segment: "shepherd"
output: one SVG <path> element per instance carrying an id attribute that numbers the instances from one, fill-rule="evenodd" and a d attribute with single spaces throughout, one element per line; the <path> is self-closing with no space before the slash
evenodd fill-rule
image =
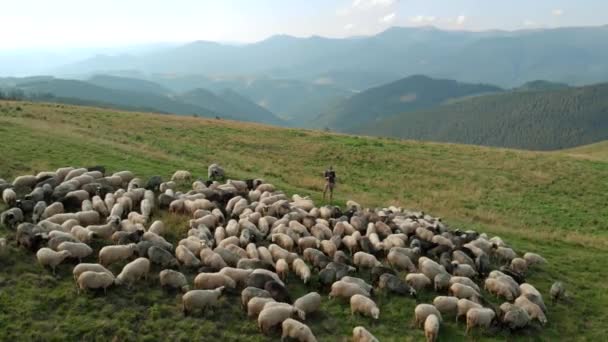
<path id="1" fill-rule="evenodd" d="M 324 173 L 324 177 L 326 181 L 323 193 L 323 201 L 325 201 L 327 191 L 329 190 L 329 199 L 330 203 L 332 202 L 333 198 L 333 191 L 335 187 L 336 183 L 336 174 L 334 170 L 333 171 L 333 166 L 329 166 L 329 167 Z"/>

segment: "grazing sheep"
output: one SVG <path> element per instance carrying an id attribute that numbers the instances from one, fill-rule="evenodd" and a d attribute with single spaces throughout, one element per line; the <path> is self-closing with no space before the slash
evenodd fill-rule
<path id="1" fill-rule="evenodd" d="M 217 164 L 216 165 L 215 163 L 208 166 L 208 179 L 213 180 L 222 180 L 225 176 L 225 172 L 223 168 Z"/>
<path id="2" fill-rule="evenodd" d="M 462 284 L 470 287 L 477 291 L 479 293 L 481 292 L 479 286 L 473 281 L 469 278 L 465 277 L 453 276 L 454 277 L 450 277 L 449 282 L 450 286 L 456 283 Z"/>
<path id="3" fill-rule="evenodd" d="M 422 327 L 428 316 L 432 314 L 436 316 L 441 323 L 442 321 L 442 317 L 440 312 L 433 305 L 427 304 L 418 304 L 415 309 L 415 327 Z"/>
<path id="4" fill-rule="evenodd" d="M 369 316 L 375 319 L 379 318 L 380 311 L 375 302 L 367 297 L 358 294 L 354 294 L 350 299 L 351 314 L 360 313 L 365 316 Z"/>
<path id="5" fill-rule="evenodd" d="M 268 291 L 259 288 L 253 287 L 246 287 L 241 293 L 241 303 L 243 308 L 247 308 L 248 304 L 248 303 L 252 298 L 256 297 L 271 298 L 270 292 L 269 294 Z"/>
<path id="6" fill-rule="evenodd" d="M 368 297 L 370 297 L 369 292 L 359 286 L 355 284 L 341 281 L 337 281 L 332 284 L 330 293 L 329 294 L 329 299 L 338 297 L 350 299 L 353 295 L 358 294 Z"/>
<path id="7" fill-rule="evenodd" d="M 424 329 L 426 340 L 428 342 L 435 342 L 437 338 L 439 330 L 440 324 L 439 319 L 436 315 L 432 314 L 431 314 L 429 315 L 428 315 L 424 323 Z"/>
<path id="8" fill-rule="evenodd" d="M 13 187 L 18 189 L 21 188 L 32 188 L 36 185 L 37 181 L 37 177 L 33 175 L 22 175 L 24 176 L 19 176 L 14 179 L 12 185 Z"/>
<path id="9" fill-rule="evenodd" d="M 289 271 L 289 266 L 287 262 L 283 259 L 279 259 L 276 263 L 275 268 L 277 273 L 281 279 L 281 280 L 285 281 L 287 278 Z"/>
<path id="10" fill-rule="evenodd" d="M 47 207 L 47 206 L 46 202 L 42 201 L 38 201 L 34 207 L 32 214 L 32 223 L 38 223 L 41 219 L 42 215 Z"/>
<path id="11" fill-rule="evenodd" d="M 510 265 L 511 270 L 512 270 L 520 274 L 524 274 L 527 272 L 528 266 L 527 262 L 525 259 L 521 258 L 513 258 Z"/>
<path id="12" fill-rule="evenodd" d="M 129 288 L 133 285 L 133 283 L 142 278 L 146 279 L 150 269 L 150 262 L 147 258 L 140 257 L 129 263 L 125 265 L 123 269 L 120 274 L 116 278 L 116 284 L 119 285 L 126 283 Z"/>
<path id="13" fill-rule="evenodd" d="M 381 264 L 376 258 L 375 256 L 364 252 L 358 252 L 354 254 L 354 260 L 353 258 L 354 265 L 360 268 L 371 268 L 375 266 L 380 266 Z"/>
<path id="14" fill-rule="evenodd" d="M 508 283 L 506 283 L 494 278 L 487 278 L 484 283 L 484 289 L 497 297 L 502 297 L 507 300 L 510 301 L 514 300 L 514 294 L 511 289 Z"/>
<path id="15" fill-rule="evenodd" d="M 270 280 L 265 282 L 264 286 L 264 290 L 268 291 L 273 299 L 274 298 L 277 302 L 292 303 L 291 297 L 284 285 L 274 280 Z"/>
<path id="16" fill-rule="evenodd" d="M 79 275 L 77 280 L 78 288 L 78 294 L 82 290 L 103 288 L 105 294 L 108 287 L 110 287 L 113 283 L 114 285 L 115 277 L 107 272 L 86 271 Z"/>
<path id="17" fill-rule="evenodd" d="M 563 283 L 559 281 L 553 283 L 550 289 L 550 295 L 553 303 L 556 303 L 557 301 L 565 296 L 565 289 Z"/>
<path id="18" fill-rule="evenodd" d="M 19 208 L 12 208 L 3 212 L 0 216 L 0 224 L 12 229 L 13 229 L 20 223 L 24 221 L 24 216 L 23 211 Z"/>
<path id="19" fill-rule="evenodd" d="M 223 287 L 221 287 L 211 290 L 191 290 L 185 293 L 182 297 L 182 308 L 184 315 L 188 315 L 191 312 L 197 309 L 201 309 L 204 313 L 207 308 L 217 306 L 219 302 L 219 300 L 223 293 L 224 289 Z"/>
<path id="20" fill-rule="evenodd" d="M 15 191 L 11 188 L 6 188 L 2 193 L 2 198 L 4 203 L 9 207 L 13 207 L 15 204 L 17 199 L 17 195 Z"/>
<path id="21" fill-rule="evenodd" d="M 444 267 L 440 265 L 436 262 L 430 259 L 425 257 L 421 257 L 418 261 L 419 265 L 418 264 L 420 272 L 427 276 L 430 279 L 434 279 L 437 274 L 443 273 L 447 273 Z"/>
<path id="22" fill-rule="evenodd" d="M 46 207 L 43 212 L 40 218 L 44 220 L 45 219 L 52 217 L 58 214 L 64 213 L 64 207 L 62 203 L 60 202 L 54 202 Z"/>
<path id="23" fill-rule="evenodd" d="M 547 312 L 547 309 L 541 294 L 535 287 L 530 284 L 526 283 L 522 283 L 519 287 L 520 287 L 520 291 L 521 295 L 524 295 L 529 299 L 540 307 L 544 311 L 542 312 Z"/>
<path id="24" fill-rule="evenodd" d="M 127 245 L 114 245 L 104 246 L 99 252 L 99 263 L 104 266 L 107 266 L 111 264 L 116 262 L 125 260 L 129 258 L 134 254 L 137 249 L 137 244 L 129 244 Z"/>
<path id="25" fill-rule="evenodd" d="M 483 307 L 479 304 L 467 299 L 459 299 L 458 301 L 458 305 L 456 319 L 457 322 L 459 318 L 463 316 L 466 317 L 468 311 L 473 308 L 481 308 Z"/>
<path id="26" fill-rule="evenodd" d="M 543 325 L 547 324 L 547 319 L 541 307 L 529 300 L 525 295 L 520 295 L 515 301 L 515 305 L 525 310 L 529 315 L 532 320 L 537 320 Z"/>
<path id="27" fill-rule="evenodd" d="M 475 301 L 479 301 L 480 295 L 475 289 L 469 286 L 458 283 L 455 283 L 450 286 L 448 293 L 460 299 L 469 299 Z"/>
<path id="28" fill-rule="evenodd" d="M 288 338 L 294 339 L 301 342 L 316 342 L 317 340 L 308 326 L 293 319 L 288 318 L 282 322 L 282 334 L 281 339 L 284 340 Z"/>
<path id="29" fill-rule="evenodd" d="M 449 289 L 451 277 L 449 274 L 445 273 L 440 273 L 435 276 L 433 283 L 434 283 L 434 288 L 436 292 L 444 291 L 448 289 Z"/>
<path id="30" fill-rule="evenodd" d="M 352 283 L 357 285 L 366 291 L 372 293 L 373 289 L 373 286 L 369 284 L 364 280 L 360 278 L 348 276 L 343 276 L 340 280 L 345 282 Z"/>
<path id="31" fill-rule="evenodd" d="M 160 236 L 164 235 L 165 229 L 163 222 L 159 220 L 157 220 L 152 223 L 149 228 L 148 231 L 156 234 Z M 194 253 L 197 254 L 199 253 Z"/>
<path id="32" fill-rule="evenodd" d="M 457 297 L 447 296 L 438 296 L 433 299 L 433 304 L 442 315 L 453 314 L 457 314 L 458 310 L 458 303 L 459 299 Z"/>
<path id="33" fill-rule="evenodd" d="M 371 334 L 368 330 L 361 326 L 358 326 L 353 329 L 353 342 L 379 342 L 379 340 Z"/>
<path id="34" fill-rule="evenodd" d="M 294 260 L 292 264 L 293 271 L 298 275 L 305 285 L 308 283 L 311 276 L 311 271 L 307 264 L 301 259 L 297 258 L 299 259 Z"/>
<path id="35" fill-rule="evenodd" d="M 147 254 L 149 258 L 152 263 L 160 265 L 164 268 L 177 268 L 179 264 L 177 260 L 170 252 L 163 248 L 155 245 L 153 245 L 147 250 Z"/>
<path id="36" fill-rule="evenodd" d="M 387 289 L 391 293 L 395 293 L 399 295 L 409 295 L 415 298 L 417 294 L 416 290 L 411 287 L 404 281 L 398 277 L 392 274 L 384 273 L 380 277 L 378 281 L 378 288 L 383 289 Z"/>
<path id="37" fill-rule="evenodd" d="M 85 243 L 79 242 L 75 242 L 65 241 L 58 245 L 57 251 L 61 251 L 65 250 L 69 252 L 71 257 L 80 259 L 80 260 L 87 257 L 93 253 L 93 249 Z"/>
<path id="38" fill-rule="evenodd" d="M 307 315 L 308 315 L 319 310 L 321 305 L 321 296 L 316 292 L 311 292 L 297 299 L 296 300 L 293 305 L 297 308 L 301 310 Z"/>
<path id="39" fill-rule="evenodd" d="M 106 240 L 111 239 L 113 233 L 118 230 L 120 225 L 120 221 L 118 217 L 110 216 L 107 223 L 102 225 L 90 225 L 86 226 L 87 230 L 93 233 L 93 236 Z M 86 224 L 81 224 L 84 226 Z"/>
<path id="40" fill-rule="evenodd" d="M 288 318 L 294 317 L 298 317 L 303 320 L 305 319 L 305 315 L 302 311 L 292 306 L 267 306 L 273 303 L 268 303 L 260 313 L 258 316 L 258 326 L 262 333 L 268 334 L 272 328 L 280 324 Z"/>
<path id="41" fill-rule="evenodd" d="M 453 262 L 452 265 L 453 269 L 452 270 L 452 275 L 457 276 L 472 278 L 476 277 L 478 273 L 477 272 L 473 266 L 466 264 L 461 264 L 457 262 Z"/>
<path id="42" fill-rule="evenodd" d="M 471 330 L 475 327 L 488 328 L 496 316 L 494 311 L 492 309 L 484 308 L 473 308 L 467 311 L 466 318 L 466 322 L 467 324 L 466 331 L 467 336 Z"/>
<path id="43" fill-rule="evenodd" d="M 175 254 L 178 261 L 185 266 L 194 268 L 199 267 L 201 263 L 199 259 L 197 258 L 193 252 L 189 250 L 186 246 L 182 245 L 178 245 L 175 251 Z"/>
<path id="44" fill-rule="evenodd" d="M 236 288 L 236 284 L 234 280 L 228 276 L 218 273 L 199 273 L 194 280 L 194 289 L 208 289 L 225 288 L 232 289 Z"/>
<path id="45" fill-rule="evenodd" d="M 87 271 L 98 272 L 105 272 L 114 277 L 114 276 L 111 271 L 110 271 L 103 266 L 99 264 L 93 263 L 80 263 L 74 267 L 73 272 L 74 280 L 77 282 L 80 275 L 85 272 Z"/>
<path id="46" fill-rule="evenodd" d="M 421 273 L 411 273 L 406 275 L 406 281 L 408 285 L 409 285 L 417 291 L 419 291 L 430 286 L 432 282 L 431 281 L 428 277 Z"/>
<path id="47" fill-rule="evenodd" d="M 192 175 L 189 171 L 181 170 L 177 170 L 179 171 L 175 171 L 171 178 L 171 181 L 178 182 L 182 182 L 191 181 L 192 177 Z"/>
<path id="48" fill-rule="evenodd" d="M 523 309 L 510 303 L 506 302 L 500 305 L 500 309 L 502 313 L 502 323 L 512 330 L 520 329 L 526 327 L 529 323 L 531 319 L 528 313 Z"/>
<path id="49" fill-rule="evenodd" d="M 55 274 L 55 268 L 67 258 L 71 256 L 70 251 L 64 250 L 57 252 L 45 247 L 38 250 L 36 254 L 37 259 L 41 266 L 50 266 L 52 270 L 53 274 Z"/>
<path id="50" fill-rule="evenodd" d="M 410 258 L 406 254 L 402 252 L 400 248 L 396 248 L 392 247 L 387 257 L 387 260 L 392 267 L 396 269 L 411 272 L 416 272 L 416 268 Z"/>
<path id="51" fill-rule="evenodd" d="M 529 266 L 533 266 L 539 264 L 545 264 L 547 263 L 546 259 L 541 256 L 540 255 L 535 253 L 528 252 L 524 254 L 523 258 L 526 262 L 528 267 Z"/>
<path id="52" fill-rule="evenodd" d="M 272 302 L 276 302 L 273 298 L 267 297 L 253 297 L 248 301 L 247 305 L 247 309 L 248 317 L 251 318 L 257 318 L 259 314 L 264 308 L 266 304 Z"/>

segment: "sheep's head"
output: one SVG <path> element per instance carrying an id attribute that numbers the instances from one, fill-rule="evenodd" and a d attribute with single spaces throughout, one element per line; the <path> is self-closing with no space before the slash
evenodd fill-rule
<path id="1" fill-rule="evenodd" d="M 302 310 L 295 307 L 293 308 L 294 312 L 294 313 L 300 320 L 304 321 L 306 318 L 306 313 Z"/>
<path id="2" fill-rule="evenodd" d="M 380 312 L 379 308 L 376 307 L 371 310 L 371 314 L 374 319 L 379 319 L 379 316 Z"/>

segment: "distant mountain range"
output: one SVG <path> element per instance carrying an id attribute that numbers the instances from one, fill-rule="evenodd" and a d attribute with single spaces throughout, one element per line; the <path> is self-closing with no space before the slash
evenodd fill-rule
<path id="1" fill-rule="evenodd" d="M 402 138 L 506 147 L 540 150 L 551 150 L 567 148 L 596 142 L 608 139 L 608 83 L 581 87 L 572 87 L 543 90 L 533 89 L 540 84 L 536 82 L 522 88 L 534 88 L 530 91 L 513 90 L 500 93 L 466 98 L 446 104 L 423 110 L 402 113 L 377 121 L 373 125 L 363 124 L 348 132 L 369 135 L 386 136 Z"/>
<path id="2" fill-rule="evenodd" d="M 146 74 L 228 76 L 250 75 L 330 84 L 343 89 L 359 91 L 410 75 L 422 74 L 437 78 L 456 79 L 463 82 L 488 83 L 509 88 L 534 80 L 543 80 L 579 85 L 601 82 L 608 79 L 608 26 L 510 31 L 487 31 L 483 32 L 445 31 L 430 27 L 407 28 L 395 27 L 373 36 L 336 39 L 319 37 L 299 38 L 288 36 L 275 36 L 257 43 L 241 45 L 231 45 L 202 41 L 193 42 L 182 46 L 159 49 L 148 53 L 113 56 L 98 56 L 52 70 L 52 74 L 77 75 L 100 73 L 106 74 L 130 70 Z"/>
<path id="3" fill-rule="evenodd" d="M 340 102 L 318 117 L 310 124 L 314 127 L 327 128 L 339 131 L 348 132 L 355 127 L 372 126 L 378 121 L 396 114 L 438 106 L 449 100 L 469 96 L 503 91 L 498 87 L 490 85 L 461 83 L 451 80 L 434 79 L 421 75 L 409 77 L 384 85 L 366 90 Z"/>

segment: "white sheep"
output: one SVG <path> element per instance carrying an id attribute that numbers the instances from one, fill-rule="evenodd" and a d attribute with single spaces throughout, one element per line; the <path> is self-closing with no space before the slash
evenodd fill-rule
<path id="1" fill-rule="evenodd" d="M 436 296 L 433 301 L 433 305 L 440 311 L 442 315 L 451 314 L 457 314 L 458 307 L 458 303 L 459 299 L 455 297 L 449 296 Z"/>
<path id="2" fill-rule="evenodd" d="M 264 308 L 267 303 L 272 302 L 276 302 L 273 298 L 269 297 L 253 297 L 248 301 L 247 306 L 247 311 L 248 317 L 253 318 L 257 318 L 259 314 Z"/>
<path id="3" fill-rule="evenodd" d="M 510 301 L 514 300 L 514 294 L 511 289 L 508 283 L 503 282 L 498 279 L 494 278 L 487 278 L 484 282 L 484 289 L 497 297 L 502 297 L 507 300 Z"/>
<path id="4" fill-rule="evenodd" d="M 70 251 L 64 250 L 57 252 L 49 248 L 45 247 L 38 250 L 36 254 L 37 259 L 41 266 L 50 266 L 52 270 L 53 274 L 55 274 L 55 268 L 67 258 L 71 256 Z"/>
<path id="5" fill-rule="evenodd" d="M 43 212 L 40 218 L 44 220 L 45 219 L 52 217 L 58 214 L 64 213 L 64 207 L 62 203 L 60 202 L 54 202 L 46 207 Z"/>
<path id="6" fill-rule="evenodd" d="M 432 282 L 431 281 L 427 276 L 421 273 L 410 273 L 406 275 L 406 283 L 416 290 L 417 292 L 425 288 L 430 287 Z"/>
<path id="7" fill-rule="evenodd" d="M 427 342 L 434 342 L 437 340 L 440 324 L 439 319 L 436 315 L 432 314 L 428 315 L 424 323 L 424 331 L 426 339 Z"/>
<path id="8" fill-rule="evenodd" d="M 520 274 L 524 274 L 526 273 L 528 269 L 528 265 L 526 260 L 522 258 L 515 258 L 511 260 L 510 268 L 514 271 Z"/>
<path id="9" fill-rule="evenodd" d="M 340 279 L 340 280 L 345 282 L 352 283 L 357 285 L 366 291 L 370 293 L 372 292 L 373 286 L 369 284 L 364 280 L 357 277 L 345 276 Z"/>
<path id="10" fill-rule="evenodd" d="M 429 315 L 433 314 L 436 315 L 440 322 L 442 322 L 442 318 L 441 314 L 437 308 L 430 304 L 418 304 L 415 309 L 415 326 L 418 327 L 422 327 L 422 326 Z"/>
<path id="11" fill-rule="evenodd" d="M 193 252 L 183 245 L 178 245 L 175 251 L 175 255 L 177 260 L 182 264 L 187 267 L 196 268 L 200 266 L 201 262 L 195 255 Z"/>
<path id="12" fill-rule="evenodd" d="M 9 207 L 11 207 L 15 205 L 17 199 L 17 195 L 15 191 L 11 188 L 6 188 L 2 193 L 2 198 L 4 203 Z"/>
<path id="13" fill-rule="evenodd" d="M 297 308 L 301 310 L 307 315 L 314 312 L 318 311 L 321 305 L 321 296 L 316 292 L 311 292 L 297 299 L 296 300 L 293 305 Z"/>
<path id="14" fill-rule="evenodd" d="M 367 297 L 371 297 L 370 296 L 369 292 L 359 286 L 355 284 L 341 281 L 337 281 L 332 284 L 330 293 L 329 294 L 329 299 L 338 297 L 350 299 L 353 295 L 358 294 L 363 295 Z"/>
<path id="15" fill-rule="evenodd" d="M 448 293 L 460 299 L 469 299 L 475 301 L 479 301 L 480 295 L 475 289 L 469 286 L 458 283 L 455 283 L 450 286 Z"/>
<path id="16" fill-rule="evenodd" d="M 524 254 L 523 258 L 527 263 L 528 266 L 533 266 L 539 264 L 545 264 L 547 263 L 546 259 L 541 256 L 538 254 L 530 252 L 528 252 Z"/>
<path id="17" fill-rule="evenodd" d="M 86 271 L 79 275 L 77 280 L 78 288 L 78 294 L 82 290 L 104 288 L 104 294 L 106 294 L 106 289 L 114 284 L 115 278 L 110 274 L 106 272 Z"/>
<path id="18" fill-rule="evenodd" d="M 531 301 L 524 295 L 518 297 L 515 301 L 515 305 L 525 310 L 529 315 L 531 319 L 535 319 L 539 321 L 543 325 L 547 324 L 547 319 L 542 309 L 536 304 Z"/>
<path id="19" fill-rule="evenodd" d="M 554 283 L 553 283 L 550 289 L 550 295 L 553 303 L 557 302 L 557 301 L 565 296 L 565 289 L 563 283 L 559 281 L 558 281 Z"/>
<path id="20" fill-rule="evenodd" d="M 127 245 L 114 245 L 104 246 L 99 252 L 99 264 L 106 266 L 119 261 L 125 260 L 131 257 L 137 250 L 137 245 L 132 243 Z"/>
<path id="21" fill-rule="evenodd" d="M 67 241 L 60 243 L 57 249 L 59 251 L 67 250 L 70 254 L 71 257 L 76 258 L 80 260 L 87 257 L 93 253 L 93 249 L 85 243 L 79 242 L 74 242 Z"/>
<path id="22" fill-rule="evenodd" d="M 177 289 L 181 290 L 183 292 L 189 291 L 189 286 L 185 275 L 180 272 L 174 270 L 168 269 L 164 269 L 159 274 L 159 278 L 161 287 Z"/>
<path id="23" fill-rule="evenodd" d="M 170 181 L 179 182 L 191 181 L 192 177 L 192 175 L 189 171 L 183 170 L 177 170 L 172 176 Z"/>
<path id="24" fill-rule="evenodd" d="M 286 280 L 289 273 L 289 266 L 285 259 L 278 259 L 276 263 L 275 268 L 276 272 L 281 279 L 281 280 L 285 281 Z"/>
<path id="25" fill-rule="evenodd" d="M 353 329 L 353 342 L 379 342 L 379 340 L 374 336 L 366 329 L 362 326 L 358 326 Z"/>
<path id="26" fill-rule="evenodd" d="M 376 266 L 380 266 L 381 264 L 374 255 L 363 252 L 359 252 L 355 253 L 354 256 L 353 261 L 354 265 L 360 268 L 372 268 Z"/>
<path id="27" fill-rule="evenodd" d="M 458 302 L 458 306 L 456 318 L 457 322 L 459 318 L 463 316 L 466 318 L 466 315 L 469 310 L 473 308 L 481 308 L 483 307 L 479 304 L 467 299 L 459 299 Z"/>
<path id="28" fill-rule="evenodd" d="M 223 293 L 224 287 L 220 287 L 212 290 L 191 290 L 185 293 L 182 297 L 182 308 L 185 315 L 197 309 L 200 309 L 204 312 L 209 307 L 214 307 L 218 305 L 220 297 Z"/>
<path id="29" fill-rule="evenodd" d="M 74 280 L 77 282 L 78 279 L 81 274 L 87 271 L 98 272 L 105 272 L 114 277 L 114 276 L 111 271 L 110 271 L 103 266 L 99 264 L 93 263 L 80 263 L 74 267 L 73 272 Z"/>
<path id="30" fill-rule="evenodd" d="M 473 278 L 477 276 L 477 272 L 471 265 L 465 264 L 461 264 L 457 262 L 452 262 L 453 269 L 451 273 L 455 276 L 459 276 L 464 277 Z"/>
<path id="31" fill-rule="evenodd" d="M 270 332 L 270 329 L 280 324 L 288 318 L 295 317 L 300 317 L 303 321 L 305 318 L 305 314 L 298 309 L 290 305 L 284 305 L 270 306 L 268 305 L 274 303 L 267 303 L 263 309 L 258 316 L 258 326 L 262 333 L 267 334 Z"/>
<path id="32" fill-rule="evenodd" d="M 311 275 L 311 271 L 307 264 L 301 259 L 297 258 L 299 259 L 294 260 L 292 264 L 293 271 L 298 275 L 305 285 L 306 284 L 307 284 L 310 279 Z"/>
<path id="33" fill-rule="evenodd" d="M 12 184 L 14 188 L 33 188 L 37 182 L 37 177 L 33 175 L 22 175 L 24 176 L 19 176 L 14 179 Z"/>
<path id="34" fill-rule="evenodd" d="M 165 229 L 163 221 L 157 220 L 150 225 L 148 231 L 156 234 L 160 236 L 161 236 L 165 233 Z M 199 251 L 194 253 L 197 254 L 201 252 Z"/>
<path id="35" fill-rule="evenodd" d="M 317 340 L 308 326 L 300 322 L 290 318 L 288 318 L 282 322 L 282 334 L 281 339 L 284 340 L 288 338 L 294 339 L 301 342 L 316 342 Z"/>
<path id="36" fill-rule="evenodd" d="M 369 298 L 358 294 L 354 294 L 350 299 L 351 314 L 361 313 L 363 315 L 372 317 L 374 320 L 379 318 L 380 311 L 375 302 Z"/>
<path id="37" fill-rule="evenodd" d="M 398 270 L 402 270 L 410 272 L 416 272 L 416 267 L 408 256 L 401 252 L 401 248 L 396 248 L 392 247 L 387 256 L 387 260 L 392 267 Z"/>
<path id="38" fill-rule="evenodd" d="M 479 294 L 481 292 L 479 287 L 474 281 L 467 277 L 454 276 L 449 278 L 449 284 L 450 286 L 456 283 L 458 283 L 469 286 L 476 290 Z"/>
<path id="39" fill-rule="evenodd" d="M 197 275 L 194 280 L 194 289 L 206 289 L 227 288 L 232 289 L 236 288 L 236 284 L 234 280 L 228 276 L 218 273 L 204 273 L 204 272 Z"/>
<path id="40" fill-rule="evenodd" d="M 476 327 L 488 328 L 494 319 L 495 318 L 495 314 L 494 310 L 486 308 L 473 308 L 467 311 L 466 318 L 466 324 L 467 322 L 466 331 L 467 336 L 471 330 Z"/>
<path id="41" fill-rule="evenodd" d="M 146 279 L 150 269 L 150 261 L 146 258 L 140 257 L 125 265 L 123 269 L 120 274 L 116 278 L 116 284 L 119 285 L 126 284 L 130 288 L 133 284 L 133 283 L 142 278 Z"/>

